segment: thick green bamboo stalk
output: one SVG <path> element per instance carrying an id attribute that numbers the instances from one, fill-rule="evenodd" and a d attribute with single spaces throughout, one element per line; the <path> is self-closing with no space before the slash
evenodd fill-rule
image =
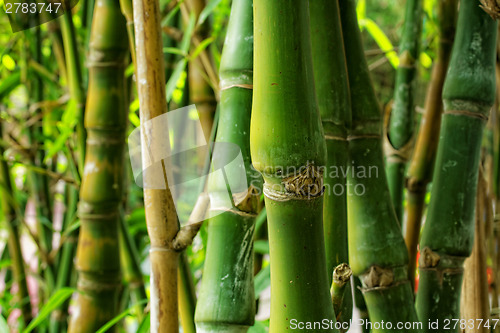
<path id="1" fill-rule="evenodd" d="M 352 108 L 352 128 L 348 138 L 349 142 L 349 172 L 347 176 L 347 191 L 349 254 L 350 265 L 355 275 L 360 277 L 364 297 L 370 316 L 371 322 L 380 324 L 373 327 L 373 332 L 383 332 L 382 321 L 392 325 L 392 332 L 419 332 L 420 328 L 412 325 L 417 319 L 413 303 L 413 294 L 407 276 L 408 257 L 399 225 L 392 206 L 384 170 L 381 134 L 381 111 L 373 89 L 362 46 L 357 20 L 354 0 L 339 1 L 343 33 L 345 37 L 349 32 L 349 37 L 344 39 Z M 398 327 L 397 323 L 409 323 L 411 327 Z"/>
<path id="2" fill-rule="evenodd" d="M 173 241 L 179 229 L 176 210 L 168 184 L 166 174 L 172 171 L 166 169 L 162 161 L 163 179 L 152 179 L 147 169 L 144 173 L 144 202 L 146 209 L 146 221 L 151 242 L 150 258 L 151 266 L 151 298 L 150 302 L 151 316 L 151 332 L 178 332 L 177 270 L 179 253 L 173 249 Z M 166 104 L 164 68 L 160 26 L 161 16 L 158 0 L 133 0 L 138 89 L 140 104 L 140 111 L 142 140 L 149 140 L 143 143 L 143 147 L 152 142 L 156 136 L 161 137 L 161 133 L 155 132 L 154 127 L 146 127 L 147 122 L 155 117 L 163 115 L 167 110 Z M 158 182 L 165 181 L 165 189 L 154 189 L 148 188 L 149 182 Z M 147 151 L 142 150 L 142 157 L 144 164 L 149 163 L 148 157 L 155 159 L 154 155 L 148 156 Z M 162 131 L 166 129 L 156 129 Z"/>
<path id="3" fill-rule="evenodd" d="M 235 143 L 241 150 L 247 174 L 242 176 L 237 169 L 226 168 L 227 176 L 232 185 L 237 184 L 248 189 L 248 193 L 243 198 L 239 198 L 236 193 L 232 193 L 235 206 L 226 206 L 228 191 L 224 177 L 211 177 L 208 184 L 212 214 L 220 214 L 208 220 L 208 236 L 207 251 L 203 277 L 196 310 L 195 320 L 198 332 L 245 332 L 254 324 L 255 310 L 255 302 L 253 280 L 253 242 L 255 221 L 259 208 L 259 196 L 256 194 L 261 192 L 262 182 L 260 175 L 251 168 L 250 149 L 250 119 L 252 107 L 253 63 L 253 19 L 252 0 L 235 0 L 232 5 L 231 14 L 221 60 L 220 77 L 221 99 L 219 121 L 215 146 L 215 152 L 226 149 L 225 143 Z"/>
<path id="4" fill-rule="evenodd" d="M 385 153 L 387 160 L 386 172 L 391 196 L 396 215 L 402 225 L 403 219 L 403 193 L 406 164 L 409 159 L 413 142 L 414 122 L 414 97 L 416 85 L 417 68 L 419 53 L 420 37 L 422 28 L 422 0 L 407 0 L 406 5 L 405 18 L 402 36 L 399 48 L 400 55 L 399 56 L 400 61 L 396 73 L 396 79 L 394 91 L 394 100 L 387 130 Z"/>
<path id="5" fill-rule="evenodd" d="M 292 3 L 286 0 L 254 0 L 254 38 L 255 46 L 254 69 L 254 94 L 251 127 L 251 154 L 254 167 L 263 174 L 265 201 L 268 219 L 271 266 L 271 310 L 270 333 L 281 333 L 305 322 L 335 322 L 327 276 L 322 219 L 323 207 L 323 169 L 326 162 L 326 147 L 315 95 L 310 37 L 308 1 L 299 0 Z M 335 332 L 334 327 L 323 328 L 316 325 L 307 332 Z"/>
<path id="6" fill-rule="evenodd" d="M 3 214 L 2 218 L 8 230 L 8 241 L 7 245 L 12 264 L 13 278 L 17 285 L 18 291 L 16 298 L 21 312 L 25 326 L 32 320 L 31 304 L 27 286 L 25 266 L 20 241 L 19 221 L 14 204 L 14 198 L 15 194 L 8 165 L 4 159 L 0 159 L 0 199 L 1 211 Z M 0 156 L 4 156 L 4 148 L 0 144 Z M 0 138 L 2 138 L 2 122 L 0 118 Z"/>
<path id="7" fill-rule="evenodd" d="M 417 249 L 420 233 L 422 216 L 424 209 L 427 184 L 431 181 L 438 141 L 442 110 L 442 93 L 455 33 L 457 10 L 457 0 L 441 0 L 438 8 L 439 18 L 439 43 L 437 55 L 433 69 L 425 103 L 425 110 L 417 137 L 412 158 L 408 168 L 407 179 L 406 231 L 405 240 L 409 254 L 409 266 L 408 270 L 410 282 L 415 283 Z"/>
<path id="8" fill-rule="evenodd" d="M 347 180 L 343 172 L 347 168 L 348 150 L 347 133 L 350 126 L 351 117 L 350 113 L 351 107 L 342 33 L 339 12 L 338 1 L 319 0 L 310 2 L 312 52 L 313 59 L 316 93 L 327 147 L 327 158 L 324 179 L 325 190 L 323 212 L 327 269 L 330 278 L 328 283 L 332 284 L 332 273 L 337 266 L 348 262 L 347 214 L 346 193 L 345 185 Z M 349 322 L 352 315 L 352 295 L 350 283 L 348 280 L 344 289 L 345 297 L 340 297 L 342 303 L 337 305 L 340 313 L 336 313 L 337 320 L 341 322 Z"/>
<path id="9" fill-rule="evenodd" d="M 119 232 L 120 207 L 122 200 L 124 151 L 127 114 L 124 71 L 128 53 L 128 47 L 125 20 L 121 12 L 118 0 L 97 0 L 91 29 L 90 52 L 88 59 L 89 71 L 89 86 L 85 124 L 88 133 L 87 144 L 87 153 L 80 194 L 80 200 L 78 212 L 81 223 L 77 253 L 76 266 L 79 273 L 77 298 L 70 322 L 68 333 L 84 332 L 94 332 L 116 315 L 118 308 L 118 294 L 121 283 L 119 247 Z"/>
<path id="10" fill-rule="evenodd" d="M 479 158 L 483 130 L 495 96 L 495 63 L 497 24 L 478 5 L 477 0 L 465 0 L 460 2 L 460 7 L 455 40 L 447 76 L 443 90 L 444 108 L 430 203 L 427 217 L 420 244 L 421 253 L 419 265 L 420 279 L 416 305 L 420 319 L 424 322 L 439 320 L 441 324 L 437 332 L 444 332 L 442 324 L 445 319 L 457 319 L 460 315 L 459 309 L 460 293 L 463 274 L 463 260 L 471 254 L 474 236 L 474 208 L 475 204 Z M 459 332 L 459 327 L 452 331 Z"/>

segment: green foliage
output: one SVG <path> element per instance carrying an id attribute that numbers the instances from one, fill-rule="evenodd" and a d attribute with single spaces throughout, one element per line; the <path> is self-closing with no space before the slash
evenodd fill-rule
<path id="1" fill-rule="evenodd" d="M 46 304 L 41 308 L 39 313 L 37 317 L 33 319 L 27 327 L 23 331 L 23 333 L 28 333 L 32 331 L 44 322 L 50 315 L 52 311 L 53 311 L 63 304 L 77 289 L 71 288 L 62 288 L 54 293 L 48 300 Z"/>

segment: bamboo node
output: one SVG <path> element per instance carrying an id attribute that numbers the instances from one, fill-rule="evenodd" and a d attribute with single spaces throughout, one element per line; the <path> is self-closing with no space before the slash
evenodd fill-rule
<path id="1" fill-rule="evenodd" d="M 334 268 L 333 275 L 333 279 L 332 279 L 335 284 L 340 287 L 344 286 L 349 280 L 352 275 L 352 271 L 349 265 L 345 263 L 342 263 Z"/>
<path id="2" fill-rule="evenodd" d="M 428 247 L 424 247 L 422 251 L 421 252 L 419 260 L 419 266 L 422 268 L 432 268 L 437 267 L 441 259 L 439 254 L 433 251 Z"/>
<path id="3" fill-rule="evenodd" d="M 492 19 L 497 20 L 500 18 L 500 0 L 480 0 L 481 4 L 480 7 L 488 14 L 489 14 Z"/>
<path id="4" fill-rule="evenodd" d="M 253 84 L 230 84 L 230 85 L 222 87 L 220 87 L 220 91 L 221 91 L 233 88 L 241 88 L 246 89 L 253 90 Z"/>
<path id="5" fill-rule="evenodd" d="M 343 141 L 347 141 L 347 137 L 338 136 L 326 134 L 324 136 L 325 140 L 334 140 Z"/>
<path id="6" fill-rule="evenodd" d="M 418 179 L 414 177 L 407 177 L 405 181 L 405 187 L 406 187 L 408 191 L 415 193 L 422 193 L 426 191 L 427 186 L 427 182 L 423 180 Z"/>
<path id="7" fill-rule="evenodd" d="M 444 111 L 444 114 L 458 115 L 470 117 L 474 118 L 478 118 L 485 121 L 488 121 L 488 116 L 482 113 L 478 112 L 473 112 L 466 110 L 448 110 Z"/>
<path id="8" fill-rule="evenodd" d="M 282 182 L 284 185 L 286 192 L 287 192 L 295 196 L 301 196 L 314 197 L 322 195 L 324 190 L 323 185 L 323 170 L 317 167 L 313 164 L 308 162 L 304 168 L 304 166 L 300 168 L 298 173 L 288 177 L 284 178 Z"/>
<path id="9" fill-rule="evenodd" d="M 394 281 L 394 272 L 392 268 L 384 268 L 376 265 L 372 265 L 368 271 L 360 276 L 362 282 L 364 286 L 369 289 L 373 288 L 382 287 L 387 287 L 391 285 Z"/>
<path id="10" fill-rule="evenodd" d="M 200 221 L 195 223 L 189 224 L 181 228 L 177 234 L 172 242 L 172 249 L 176 251 L 182 251 L 192 244 L 194 238 L 200 229 L 202 225 L 203 221 Z"/>
<path id="11" fill-rule="evenodd" d="M 251 184 L 247 191 L 241 193 L 233 194 L 234 203 L 237 209 L 243 212 L 250 213 L 254 213 L 258 211 L 259 199 L 259 195 L 258 197 L 260 191 L 254 186 Z"/>

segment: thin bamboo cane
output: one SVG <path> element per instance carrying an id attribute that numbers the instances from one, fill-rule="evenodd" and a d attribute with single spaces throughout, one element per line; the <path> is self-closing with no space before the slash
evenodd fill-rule
<path id="1" fill-rule="evenodd" d="M 204 272 L 197 305 L 195 319 L 198 332 L 246 332 L 253 325 L 255 314 L 255 303 L 253 281 L 253 242 L 255 221 L 259 208 L 259 198 L 256 193 L 261 192 L 262 182 L 260 175 L 251 169 L 249 133 L 252 103 L 253 65 L 253 21 L 252 0 L 235 0 L 232 5 L 231 14 L 221 60 L 220 76 L 221 92 L 220 114 L 215 147 L 215 151 L 227 143 L 234 143 L 240 148 L 247 172 L 244 178 L 230 167 L 226 168 L 227 177 L 231 183 L 248 187 L 248 193 L 240 199 L 236 193 L 232 193 L 235 206 L 226 206 L 228 191 L 225 180 L 218 177 L 211 177 L 208 186 L 211 204 L 214 213 L 223 213 L 208 220 L 208 239 Z"/>
<path id="2" fill-rule="evenodd" d="M 417 319 L 413 303 L 413 294 L 407 276 L 408 259 L 406 249 L 399 225 L 392 206 L 384 171 L 381 134 L 381 111 L 373 89 L 367 64 L 364 55 L 356 14 L 355 0 L 339 1 L 343 34 L 349 33 L 349 38 L 344 38 L 344 43 L 351 96 L 352 114 L 352 128 L 348 138 L 349 146 L 350 169 L 347 184 L 349 192 L 347 196 L 349 252 L 350 265 L 355 275 L 360 277 L 363 292 L 371 322 L 380 324 L 373 327 L 373 332 L 383 332 L 384 328 L 379 325 L 383 322 L 391 323 L 393 332 L 420 332 L 419 327 L 396 327 L 397 323 L 415 323 Z"/>
<path id="3" fill-rule="evenodd" d="M 80 200 L 78 212 L 81 223 L 77 252 L 76 267 L 79 272 L 78 289 L 74 310 L 71 317 L 68 332 L 72 333 L 87 332 L 94 332 L 116 315 L 118 308 L 118 294 L 121 284 L 119 246 L 119 233 L 120 205 L 122 201 L 124 150 L 127 113 L 126 109 L 125 80 L 124 72 L 128 51 L 125 21 L 120 9 L 118 0 L 98 0 L 92 23 L 90 45 L 90 53 L 88 59 L 90 77 L 85 124 L 88 133 L 85 165 L 80 193 Z"/>
<path id="4" fill-rule="evenodd" d="M 386 170 L 389 188 L 394 208 L 399 221 L 403 225 L 403 193 L 406 164 L 410 156 L 411 150 L 413 143 L 414 117 L 414 97 L 416 85 L 417 67 L 419 55 L 420 38 L 422 27 L 422 0 L 408 0 L 406 4 L 405 17 L 402 36 L 399 48 L 400 55 L 399 56 L 400 62 L 396 72 L 396 81 L 394 91 L 394 100 L 387 130 L 387 137 L 385 138 Z"/>
<path id="5" fill-rule="evenodd" d="M 52 223 L 52 213 L 49 190 L 48 178 L 29 169 L 28 174 L 28 181 L 30 188 L 30 194 L 35 207 L 35 216 L 37 233 L 39 238 L 40 250 L 49 254 L 52 249 L 52 230 L 49 224 Z M 28 140 L 33 150 L 31 157 L 31 164 L 41 167 L 45 156 L 44 151 L 38 144 L 37 137 L 42 136 L 42 121 L 41 119 L 32 126 L 28 128 Z M 42 52 L 42 39 L 40 27 L 35 27 L 30 33 L 34 34 L 28 39 L 35 42 L 25 46 L 29 49 L 24 54 L 32 58 L 38 63 L 43 63 Z M 30 94 L 29 104 L 35 105 L 44 99 L 44 89 L 42 77 L 36 74 L 33 79 L 25 81 L 25 84 Z M 45 261 L 41 266 L 41 272 L 49 292 L 54 289 L 55 281 L 55 270 L 54 263 Z M 41 293 L 42 300 L 45 299 L 46 294 Z M 41 109 L 35 109 L 34 112 L 41 112 Z"/>
<path id="6" fill-rule="evenodd" d="M 265 201 L 268 219 L 271 265 L 271 308 L 270 333 L 281 333 L 294 327 L 295 322 L 319 322 L 326 320 L 330 323 L 336 323 L 328 285 L 322 220 L 323 204 L 323 168 L 326 162 L 326 147 L 315 95 L 310 36 L 308 1 L 300 0 L 291 3 L 287 0 L 254 0 L 254 93 L 250 137 L 251 154 L 254 167 L 263 174 Z M 332 325 L 323 330 L 316 325 L 307 332 L 336 332 Z"/>
<path id="7" fill-rule="evenodd" d="M 3 214 L 2 218 L 6 223 L 8 234 L 8 248 L 10 257 L 12 261 L 12 268 L 14 280 L 17 285 L 18 291 L 16 299 L 22 315 L 23 320 L 26 325 L 32 320 L 32 313 L 30 299 L 27 286 L 25 266 L 20 242 L 19 219 L 14 204 L 14 191 L 8 166 L 5 160 L 0 159 L 0 197 L 1 211 Z M 2 122 L 0 119 L 0 138 L 2 138 Z M 3 156 L 4 150 L 0 144 L 0 156 Z"/>
<path id="8" fill-rule="evenodd" d="M 165 177 L 166 190 L 144 188 L 144 198 L 146 210 L 146 221 L 151 242 L 150 258 L 151 264 L 151 298 L 150 302 L 151 314 L 151 332 L 178 332 L 177 272 L 179 255 L 172 247 L 172 242 L 179 229 L 176 212 L 172 196 Z M 164 68 L 160 24 L 161 18 L 158 0 L 133 0 L 137 72 L 138 91 L 141 108 L 140 113 L 143 139 L 147 135 L 145 125 L 147 121 L 166 112 Z M 170 172 L 162 163 L 163 173 Z M 143 150 L 143 159 L 146 159 L 146 152 Z M 147 169 L 144 180 L 148 181 Z M 149 136 L 149 140 L 155 138 Z"/>
<path id="9" fill-rule="evenodd" d="M 192 103 L 197 105 L 196 106 L 205 135 L 206 141 L 208 141 L 212 126 L 215 112 L 217 104 L 214 92 L 205 78 L 204 69 L 200 56 L 189 61 L 188 66 L 189 94 Z M 197 21 L 198 18 L 205 6 L 205 0 L 186 0 L 185 3 L 190 11 L 194 14 Z M 207 23 L 197 27 L 196 33 L 197 37 L 203 40 L 208 37 Z M 194 50 L 195 46 L 191 49 Z"/>
<path id="10" fill-rule="evenodd" d="M 139 260 L 137 250 L 129 232 L 128 231 L 123 214 L 121 214 L 119 235 L 120 241 L 120 255 L 124 280 L 128 286 L 130 297 L 130 301 L 132 305 L 135 305 L 135 309 L 134 313 L 140 323 L 144 317 L 144 306 L 138 304 L 142 301 L 147 299 L 147 295 L 146 292 Z"/>
<path id="11" fill-rule="evenodd" d="M 347 168 L 348 152 L 347 135 L 351 120 L 350 111 L 350 97 L 338 4 L 338 1 L 327 1 L 314 1 L 310 3 L 312 52 L 316 92 L 328 153 L 324 177 L 325 191 L 323 211 L 327 270 L 329 274 L 329 283 L 332 284 L 332 274 L 337 266 L 348 263 L 347 210 L 344 172 Z M 352 294 L 350 282 L 348 281 L 341 290 L 346 294 L 335 298 L 341 300 L 341 304 L 337 304 L 336 319 L 341 322 L 349 322 L 352 316 Z"/>
<path id="12" fill-rule="evenodd" d="M 69 87 L 71 98 L 75 104 L 76 110 L 76 114 L 78 118 L 77 127 L 77 145 L 79 152 L 78 166 L 80 170 L 84 170 L 86 139 L 86 132 L 84 126 L 85 102 L 85 93 L 82 84 L 83 80 L 75 29 L 73 22 L 71 10 L 67 10 L 64 15 L 60 16 L 59 19 L 62 33 L 66 62 L 67 80 Z"/>
<path id="13" fill-rule="evenodd" d="M 180 256 L 178 274 L 178 283 L 179 305 L 179 311 L 183 333 L 196 333 L 196 328 L 194 320 L 197 299 L 196 298 L 195 288 L 191 271 L 187 255 L 184 251 Z"/>
<path id="14" fill-rule="evenodd" d="M 425 103 L 425 110 L 417 137 L 413 154 L 408 170 L 407 181 L 406 231 L 405 240 L 409 254 L 409 266 L 408 271 L 410 282 L 414 285 L 415 281 L 417 248 L 420 234 L 422 216 L 424 209 L 427 184 L 431 181 L 441 122 L 442 104 L 442 91 L 454 39 L 457 11 L 457 0 L 441 0 L 439 4 L 439 43 L 437 57 L 433 69 Z"/>
<path id="15" fill-rule="evenodd" d="M 497 29 L 497 24 L 480 8 L 475 0 L 462 0 L 460 6 L 456 36 L 449 68 L 443 91 L 444 108 L 430 203 L 426 222 L 420 243 L 421 253 L 419 264 L 419 287 L 416 304 L 420 319 L 424 322 L 439 320 L 441 324 L 437 332 L 447 331 L 442 324 L 444 319 L 460 318 L 459 303 L 463 272 L 463 260 L 470 255 L 473 246 L 475 194 L 477 186 L 479 157 L 483 129 L 490 109 L 494 102 L 495 90 L 495 60 Z M 458 332 L 458 327 L 452 331 Z"/>
<path id="16" fill-rule="evenodd" d="M 73 261 L 76 251 L 78 232 L 75 231 L 70 233 L 67 237 L 61 250 L 60 261 L 58 266 L 55 289 L 57 290 L 66 286 L 70 286 L 73 269 Z M 65 202 L 66 202 L 63 225 L 61 230 L 67 230 L 76 217 L 76 213 L 78 200 L 78 190 L 71 186 L 66 186 Z M 58 333 L 62 331 L 66 328 L 69 302 L 65 302 L 60 308 L 53 311 L 49 325 L 49 333 Z"/>

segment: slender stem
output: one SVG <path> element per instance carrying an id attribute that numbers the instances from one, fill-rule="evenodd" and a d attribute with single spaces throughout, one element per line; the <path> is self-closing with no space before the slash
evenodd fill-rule
<path id="1" fill-rule="evenodd" d="M 188 62 L 189 95 L 192 103 L 195 103 L 200 116 L 200 120 L 205 134 L 206 141 L 208 141 L 212 126 L 213 126 L 213 120 L 217 104 L 216 101 L 213 90 L 205 79 L 203 71 L 204 67 L 203 60 L 200 56 Z M 184 4 L 190 12 L 194 13 L 196 21 L 205 6 L 205 0 L 185 0 Z M 196 38 L 203 40 L 208 37 L 208 30 L 207 21 L 203 25 L 198 27 L 196 31 Z M 192 51 L 197 47 L 197 45 L 193 45 Z"/>
<path id="2" fill-rule="evenodd" d="M 195 320 L 194 322 L 196 303 L 197 303 L 194 283 L 187 255 L 184 251 L 180 256 L 178 274 L 179 311 L 183 332 L 188 333 L 195 333 L 196 331 Z"/>
<path id="3" fill-rule="evenodd" d="M 67 10 L 64 15 L 59 17 L 62 32 L 66 62 L 66 66 L 68 78 L 68 82 L 71 98 L 74 102 L 76 107 L 76 114 L 78 118 L 77 127 L 77 143 L 79 154 L 79 169 L 82 170 L 85 162 L 86 132 L 84 127 L 85 99 L 85 93 L 82 85 L 83 81 L 83 77 L 80 63 L 79 52 L 76 39 L 76 34 L 71 11 Z"/>
<path id="4" fill-rule="evenodd" d="M 150 258 L 151 264 L 151 332 L 178 332 L 177 275 L 179 253 L 172 250 L 172 242 L 179 229 L 176 212 L 171 193 L 165 178 L 166 172 L 171 172 L 163 167 L 164 189 L 156 189 L 146 188 L 149 183 L 158 181 L 146 169 L 144 175 L 144 202 L 146 209 L 146 221 L 151 242 Z M 140 112 L 142 137 L 144 149 L 142 151 L 143 161 L 148 162 L 148 153 L 145 149 L 146 145 L 151 143 L 157 137 L 161 137 L 161 133 L 154 131 L 152 125 L 148 125 L 153 118 L 163 115 L 166 111 L 165 94 L 165 76 L 160 24 L 161 16 L 158 0 L 133 0 L 137 72 L 138 91 L 141 108 Z M 164 131 L 163 127 L 157 130 Z"/>
<path id="5" fill-rule="evenodd" d="M 419 53 L 420 38 L 422 27 L 422 0 L 408 0 L 406 3 L 405 17 L 401 42 L 399 47 L 400 57 L 400 63 L 396 73 L 396 81 L 394 91 L 394 100 L 387 130 L 386 145 L 386 161 L 387 165 L 386 170 L 389 188 L 393 204 L 399 221 L 403 224 L 403 198 L 404 180 L 406 164 L 410 156 L 411 149 L 413 144 L 414 114 L 415 105 L 414 101 Z"/>
<path id="6" fill-rule="evenodd" d="M 422 118 L 420 128 L 418 133 L 412 158 L 409 164 L 407 179 L 406 233 L 405 239 L 409 255 L 409 268 L 408 272 L 410 281 L 414 286 L 415 282 L 417 249 L 420 233 L 422 216 L 424 209 L 427 184 L 431 181 L 433 167 L 439 139 L 439 130 L 441 122 L 442 106 L 442 92 L 452 48 L 454 38 L 457 12 L 457 0 L 444 0 L 439 2 L 439 42 L 437 58 L 433 68 L 425 103 L 425 112 Z"/>
<path id="7" fill-rule="evenodd" d="M 10 257 L 12 261 L 12 266 L 14 281 L 16 282 L 18 291 L 16 296 L 25 326 L 32 320 L 32 313 L 30 299 L 27 286 L 25 266 L 23 258 L 20 240 L 19 219 L 16 213 L 14 198 L 15 194 L 8 165 L 4 160 L 0 160 L 0 192 L 4 192 L 0 197 L 0 202 L 3 214 L 2 218 L 7 226 L 8 234 L 8 248 Z M 0 137 L 2 137 L 2 126 L 3 124 L 0 118 Z M 0 146 L 0 157 L 4 152 L 3 147 Z"/>

